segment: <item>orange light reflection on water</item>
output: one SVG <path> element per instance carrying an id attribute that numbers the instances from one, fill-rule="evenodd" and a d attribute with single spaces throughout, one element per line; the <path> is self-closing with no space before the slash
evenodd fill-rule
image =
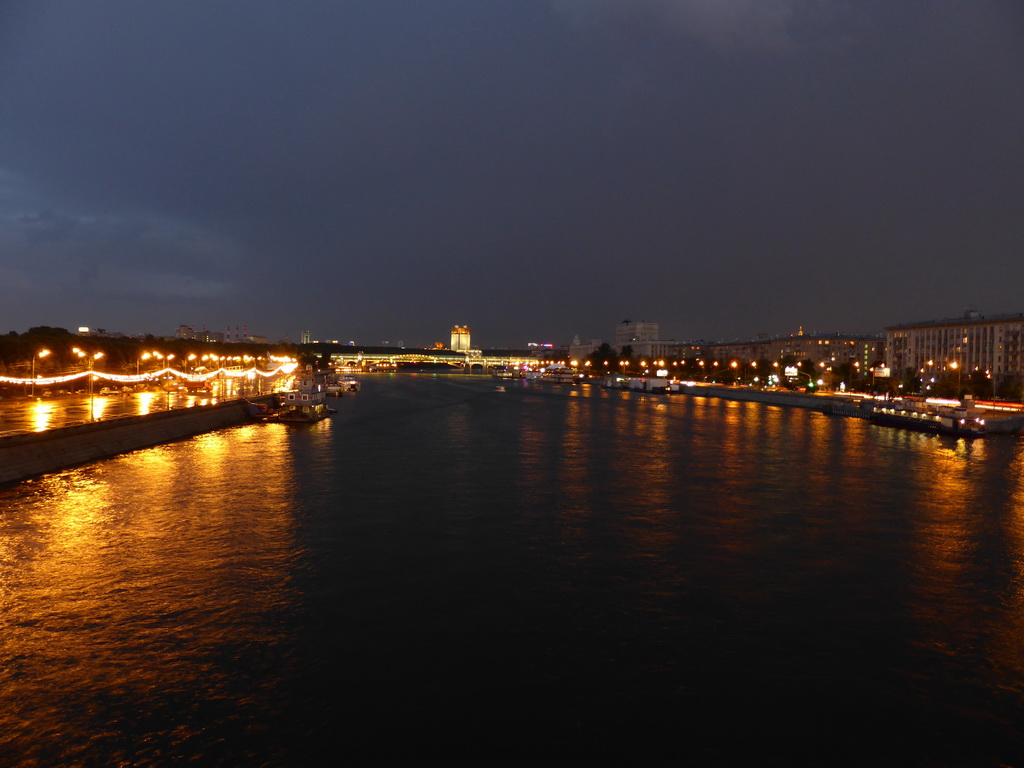
<path id="1" fill-rule="evenodd" d="M 1024 446 L 1018 446 L 1014 459 L 1007 472 L 1011 488 L 1007 517 L 1005 521 L 1005 536 L 1009 550 L 1013 553 L 1014 577 L 1014 587 L 1006 599 L 1005 631 L 997 637 L 993 650 L 993 656 L 999 665 L 1010 670 L 1019 679 L 1024 678 Z"/>
<path id="2" fill-rule="evenodd" d="M 153 403 L 157 395 L 152 392 L 142 392 L 135 396 L 138 404 L 138 415 L 146 415 L 150 413 L 154 410 Z"/>
<path id="3" fill-rule="evenodd" d="M 32 415 L 33 431 L 40 432 L 47 430 L 53 426 L 57 416 L 57 411 L 56 406 L 53 402 L 37 401 L 32 407 Z"/>
<path id="4" fill-rule="evenodd" d="M 91 400 L 90 404 L 91 412 L 91 418 L 97 421 L 102 419 L 104 414 L 107 409 L 109 402 L 109 398 L 105 396 L 94 396 Z"/>
<path id="5" fill-rule="evenodd" d="M 76 732 L 90 721 L 81 713 L 123 700 L 157 702 L 165 693 L 186 692 L 198 701 L 217 699 L 230 677 L 224 650 L 238 644 L 279 644 L 277 625 L 262 618 L 291 600 L 290 571 L 298 554 L 293 537 L 293 473 L 287 432 L 255 425 L 203 435 L 46 477 L 29 486 L 15 507 L 0 514 L 0 735 L 0 744 L 9 755 L 54 748 L 52 738 L 70 746 L 126 737 L 117 731 L 131 724 L 98 721 L 89 732 Z M 170 723 L 182 740 L 203 732 L 203 721 Z M 252 706 L 272 707 L 272 702 L 239 702 L 239 711 Z"/>
<path id="6" fill-rule="evenodd" d="M 911 563 L 909 586 L 914 595 L 915 617 L 931 650 L 955 656 L 961 647 L 984 648 L 994 668 L 1024 673 L 1024 519 L 1024 463 L 1021 448 L 1017 447 L 1015 461 L 1004 470 L 994 472 L 1003 459 L 994 459 L 992 453 L 1008 448 L 998 437 L 977 441 L 929 436 L 919 444 L 928 448 L 918 456 L 920 470 L 912 480 L 917 499 L 914 536 L 911 545 L 916 555 Z M 1009 491 L 1004 508 L 992 507 L 993 486 L 1006 482 Z M 1009 575 L 1014 586 L 1007 595 L 992 591 L 988 585 L 1001 583 Z M 1001 574 L 1001 563 L 1012 564 L 1013 574 Z M 978 675 L 993 674 L 988 668 Z"/>

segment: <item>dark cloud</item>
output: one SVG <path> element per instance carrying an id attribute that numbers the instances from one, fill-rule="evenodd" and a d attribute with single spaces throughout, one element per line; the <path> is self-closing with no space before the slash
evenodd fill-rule
<path id="1" fill-rule="evenodd" d="M 36 244 L 58 242 L 65 240 L 80 222 L 74 217 L 56 215 L 51 211 L 44 211 L 35 215 L 22 215 L 15 220 L 16 226 L 21 229 L 29 243 Z"/>
<path id="2" fill-rule="evenodd" d="M 519 2 L 182 2 L 163 4 L 100 0 L 84 5 L 38 1 L 7 3 L 0 12 L 0 287 L 7 326 L 88 324 L 165 333 L 183 321 L 212 327 L 240 323 L 275 337 L 308 328 L 321 337 L 439 341 L 453 322 L 470 323 L 476 339 L 495 344 L 606 335 L 621 316 L 654 317 L 671 335 L 717 337 L 793 330 L 874 330 L 900 320 L 956 313 L 969 301 L 988 311 L 1021 311 L 1011 278 L 1020 276 L 1024 101 L 1020 5 L 993 0 L 887 3 L 870 0 L 523 0 Z M 63 285 L 60 302 L 42 301 L 48 280 Z"/>
<path id="3" fill-rule="evenodd" d="M 819 46 L 823 40 L 847 40 L 856 30 L 842 27 L 849 4 L 838 0 L 553 0 L 554 9 L 564 14 L 582 29 L 620 26 L 625 23 L 642 24 L 663 34 L 684 36 L 700 42 L 721 53 L 743 51 L 770 54 L 790 52 L 803 45 Z"/>

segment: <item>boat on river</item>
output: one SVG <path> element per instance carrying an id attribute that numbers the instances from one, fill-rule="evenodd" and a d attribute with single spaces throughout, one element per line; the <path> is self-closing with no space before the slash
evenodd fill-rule
<path id="1" fill-rule="evenodd" d="M 306 374 L 298 379 L 297 389 L 289 391 L 278 393 L 279 406 L 272 420 L 281 422 L 300 423 L 308 423 L 318 421 L 335 412 L 326 405 L 326 386 L 323 378 L 310 374 Z"/>
<path id="2" fill-rule="evenodd" d="M 969 438 L 981 437 L 986 434 L 985 420 L 972 414 L 965 408 L 925 408 L 916 403 L 906 403 L 896 400 L 873 408 L 869 417 L 870 421 L 877 424 L 933 433 Z"/>
<path id="3" fill-rule="evenodd" d="M 358 392 L 361 386 L 358 380 L 350 376 L 346 376 L 341 379 L 334 378 L 329 380 L 325 388 L 325 391 L 328 396 L 342 397 L 345 392 Z"/>

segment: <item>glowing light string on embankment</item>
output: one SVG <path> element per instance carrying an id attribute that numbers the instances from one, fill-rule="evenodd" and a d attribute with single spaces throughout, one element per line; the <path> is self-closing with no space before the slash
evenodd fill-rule
<path id="1" fill-rule="evenodd" d="M 92 370 L 88 370 L 69 375 L 31 378 L 19 378 L 0 376 L 0 383 L 20 385 L 50 385 L 66 383 L 90 376 L 95 380 L 103 380 L 126 384 L 142 383 L 165 376 L 171 376 L 191 382 L 204 382 L 221 375 L 230 378 L 241 378 L 257 375 L 267 378 L 280 374 L 288 375 L 294 371 L 298 364 L 289 362 L 267 371 L 260 370 L 254 367 L 247 370 L 234 370 L 223 368 L 203 373 L 189 373 L 168 368 L 158 371 L 132 375 L 121 375 Z"/>

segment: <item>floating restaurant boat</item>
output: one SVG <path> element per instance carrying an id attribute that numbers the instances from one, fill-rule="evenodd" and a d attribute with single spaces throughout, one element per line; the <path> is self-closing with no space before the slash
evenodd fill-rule
<path id="1" fill-rule="evenodd" d="M 346 376 L 341 379 L 333 378 L 329 379 L 325 387 L 325 393 L 329 396 L 341 397 L 346 392 L 357 392 L 360 388 L 360 382 L 351 376 Z"/>
<path id="2" fill-rule="evenodd" d="M 326 387 L 323 378 L 308 374 L 298 380 L 298 389 L 277 394 L 281 405 L 272 419 L 281 422 L 304 423 L 314 422 L 325 418 L 335 411 L 326 405 Z"/>
<path id="3" fill-rule="evenodd" d="M 916 404 L 909 404 L 896 400 L 886 404 L 876 406 L 871 412 L 869 418 L 873 423 L 926 432 L 970 438 L 980 437 L 986 434 L 985 419 L 970 414 L 966 408 L 924 408 Z"/>
<path id="4" fill-rule="evenodd" d="M 540 378 L 545 381 L 551 381 L 561 383 L 574 383 L 581 377 L 570 368 L 560 365 L 549 365 L 543 369 Z"/>

